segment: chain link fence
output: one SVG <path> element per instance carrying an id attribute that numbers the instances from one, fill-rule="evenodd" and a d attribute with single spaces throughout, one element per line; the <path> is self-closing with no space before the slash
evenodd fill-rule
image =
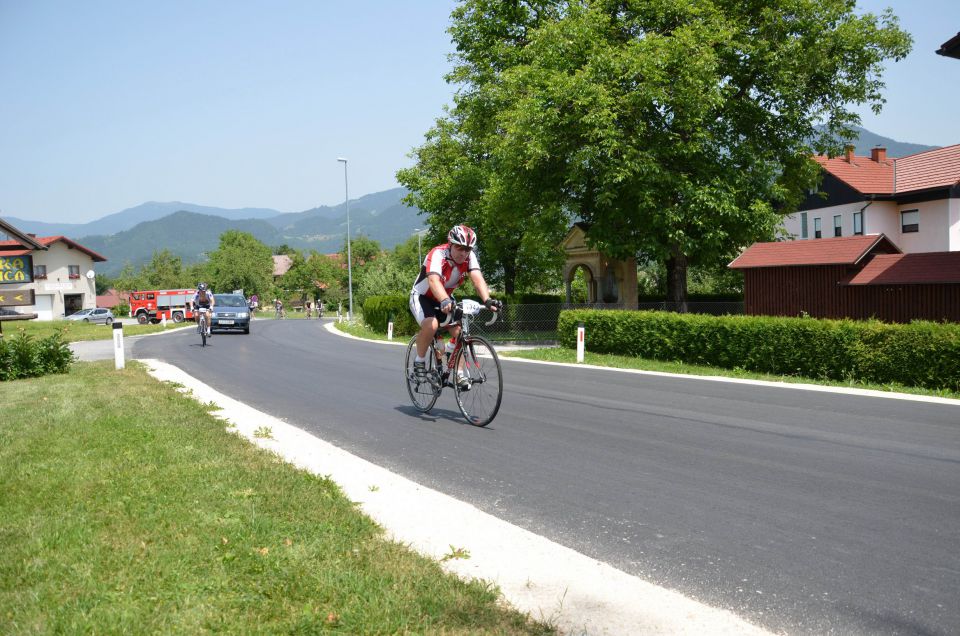
<path id="1" fill-rule="evenodd" d="M 604 303 L 584 304 L 552 303 L 554 304 L 543 304 L 505 305 L 502 314 L 493 325 L 489 326 L 483 324 L 491 315 L 483 311 L 471 324 L 471 331 L 497 342 L 515 342 L 529 344 L 552 344 L 558 342 L 557 323 L 561 311 L 572 309 L 624 309 L 624 304 L 608 304 Z M 717 315 L 743 314 L 743 302 L 687 302 L 688 313 L 695 313 Z M 638 310 L 676 311 L 679 307 L 678 303 L 662 302 L 641 302 Z"/>

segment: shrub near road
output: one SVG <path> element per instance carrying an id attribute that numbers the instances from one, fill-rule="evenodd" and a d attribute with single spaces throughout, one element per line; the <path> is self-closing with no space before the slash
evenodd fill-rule
<path id="1" fill-rule="evenodd" d="M 587 347 L 590 351 L 784 375 L 802 376 L 816 379 L 845 380 L 926 388 L 936 390 L 960 391 L 960 325 L 917 321 L 909 324 L 886 324 L 882 322 L 757 316 L 711 316 L 648 311 L 612 311 L 575 310 L 561 312 L 558 331 L 562 347 L 575 348 L 577 324 L 585 324 Z"/>
<path id="2" fill-rule="evenodd" d="M 497 604 L 497 592 L 480 582 L 466 583 L 442 572 L 438 564 L 385 539 L 379 527 L 358 512 L 333 482 L 294 468 L 224 430 L 224 424 L 187 396 L 149 377 L 138 364 L 116 372 L 109 363 L 79 363 L 67 374 L 0 384 L 4 415 L 0 422 L 0 500 L 0 633 L 303 633 L 336 632 L 355 634 L 547 634 L 553 631 Z"/>

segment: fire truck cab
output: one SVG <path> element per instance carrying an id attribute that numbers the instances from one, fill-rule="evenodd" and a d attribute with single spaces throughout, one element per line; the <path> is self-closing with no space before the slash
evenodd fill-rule
<path id="1" fill-rule="evenodd" d="M 129 298 L 130 316 L 136 318 L 140 324 L 156 323 L 165 318 L 176 323 L 194 319 L 192 308 L 187 308 L 187 303 L 191 302 L 195 293 L 194 289 L 179 289 L 177 290 L 148 290 L 131 292 Z"/>

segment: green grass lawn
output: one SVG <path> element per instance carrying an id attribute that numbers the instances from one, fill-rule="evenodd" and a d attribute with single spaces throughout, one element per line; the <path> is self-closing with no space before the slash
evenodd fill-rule
<path id="1" fill-rule="evenodd" d="M 63 320 L 51 321 L 41 321 L 35 320 L 25 321 L 4 321 L 2 326 L 4 338 L 13 338 L 22 331 L 36 338 L 42 338 L 51 335 L 58 330 L 62 330 L 66 342 L 90 340 L 109 340 L 113 338 L 111 326 Z M 164 325 L 154 325 L 124 324 L 123 329 L 124 336 L 141 335 L 165 331 Z M 194 325 L 189 322 L 178 325 L 169 322 L 165 330 Z"/>
<path id="2" fill-rule="evenodd" d="M 301 471 L 231 433 L 192 398 L 150 377 L 137 362 L 118 372 L 107 362 L 74 364 L 68 374 L 0 383 L 0 542 L 0 634 L 70 633 L 193 634 L 205 633 L 486 634 L 551 634 L 552 629 L 503 606 L 491 585 L 445 574 L 438 564 L 384 538 L 383 531 L 355 507 L 332 481 Z"/>

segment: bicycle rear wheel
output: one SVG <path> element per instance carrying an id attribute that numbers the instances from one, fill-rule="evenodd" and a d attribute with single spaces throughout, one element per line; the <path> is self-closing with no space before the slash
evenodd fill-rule
<path id="1" fill-rule="evenodd" d="M 201 317 L 198 324 L 198 328 L 200 332 L 202 341 L 202 347 L 205 347 L 207 339 L 206 321 L 205 317 Z"/>
<path id="2" fill-rule="evenodd" d="M 408 343 L 404 371 L 408 392 L 414 406 L 418 411 L 426 413 L 430 411 L 436 402 L 442 389 L 439 379 L 439 373 L 436 367 L 436 358 L 432 342 L 426 354 L 425 366 L 427 373 L 425 379 L 417 379 L 414 370 L 414 363 L 416 356 L 416 336 Z"/>
<path id="3" fill-rule="evenodd" d="M 457 404 L 468 422 L 476 426 L 486 426 L 495 418 L 501 405 L 503 385 L 500 361 L 491 343 L 479 336 L 471 336 L 466 338 L 458 353 L 455 367 L 465 375 L 466 383 L 454 382 Z"/>

